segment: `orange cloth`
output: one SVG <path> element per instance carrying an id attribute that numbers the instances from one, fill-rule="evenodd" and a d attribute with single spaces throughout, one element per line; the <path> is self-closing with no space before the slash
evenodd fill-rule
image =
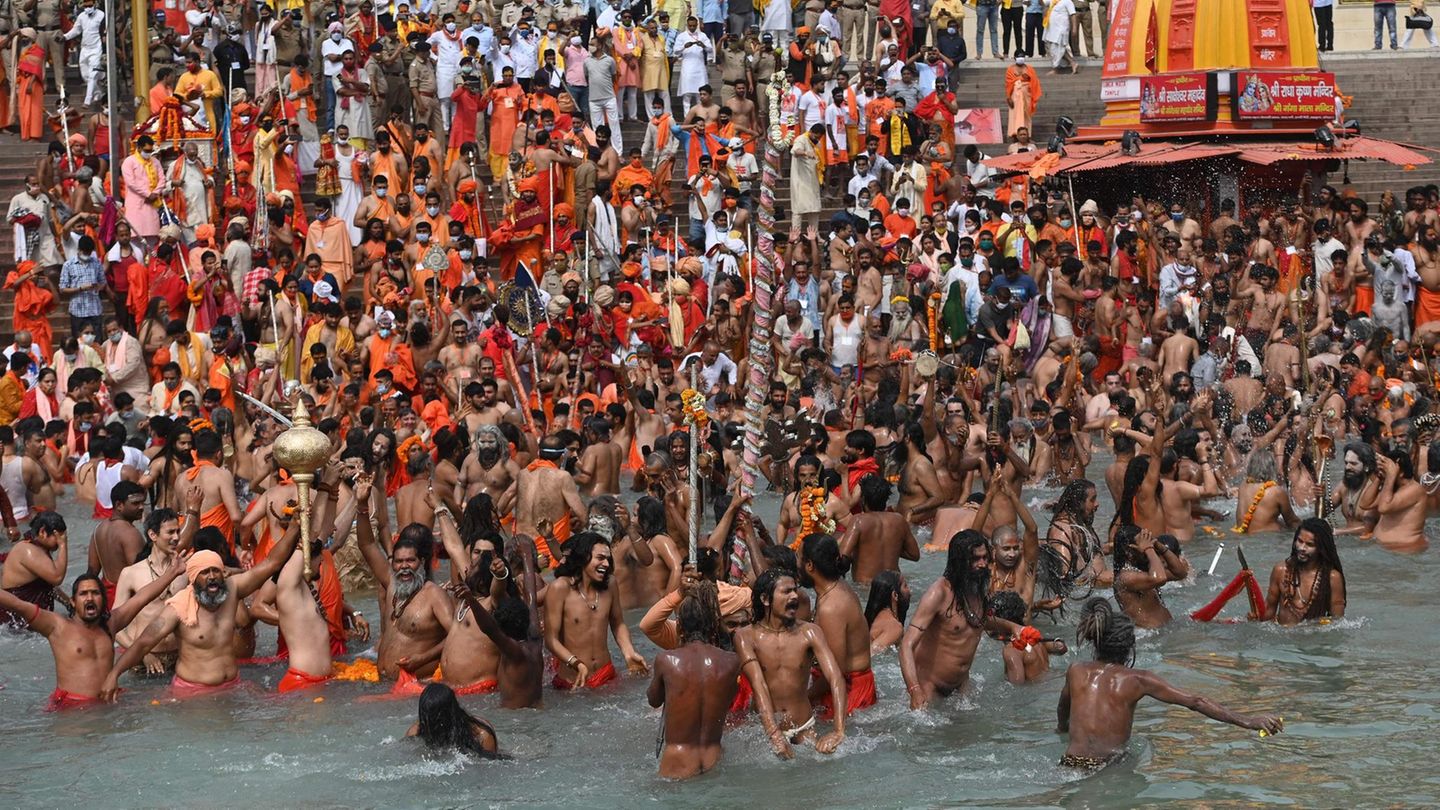
<path id="1" fill-rule="evenodd" d="M 633 186 L 638 185 L 642 187 L 647 194 L 652 189 L 654 182 L 654 175 L 643 166 L 637 168 L 628 163 L 619 169 L 612 183 L 612 203 L 618 206 L 631 194 Z"/>
<path id="2" fill-rule="evenodd" d="M 845 673 L 846 689 L 846 717 L 851 716 L 855 711 L 873 706 L 877 701 L 876 689 L 873 670 L 868 669 L 862 671 Z M 834 716 L 833 698 L 828 689 L 816 703 L 819 719 L 828 721 Z M 823 681 L 823 675 L 818 668 L 812 668 L 812 675 Z"/>
<path id="3" fill-rule="evenodd" d="M 225 358 L 221 356 L 214 359 L 208 375 L 208 383 L 210 387 L 218 390 L 221 394 L 221 404 L 232 411 L 232 413 L 236 411 L 237 406 L 234 394 L 234 384 Z"/>
<path id="4" fill-rule="evenodd" d="M 588 676 L 583 686 L 590 689 L 597 688 L 617 679 L 618 675 L 613 663 L 610 662 L 594 673 Z M 573 688 L 574 684 L 557 674 L 552 678 L 552 686 L 559 690 L 568 690 Z"/>
<path id="5" fill-rule="evenodd" d="M 1354 289 L 1354 298 L 1353 311 L 1350 313 L 1352 317 L 1357 315 L 1368 314 L 1372 312 L 1375 298 L 1373 286 L 1368 286 L 1356 285 Z"/>
<path id="6" fill-rule="evenodd" d="M 48 316 L 55 304 L 54 292 L 40 288 L 31 278 L 17 283 L 17 279 L 35 267 L 33 262 L 26 261 L 21 263 L 7 277 L 3 288 L 14 290 L 14 320 L 15 330 L 29 330 L 34 341 L 41 349 L 41 356 L 32 358 L 42 365 L 46 364 L 53 355 L 53 336 Z"/>
<path id="7" fill-rule="evenodd" d="M 1440 292 L 1432 292 L 1422 287 L 1418 287 L 1418 292 L 1415 311 L 1415 326 L 1418 327 L 1432 321 L 1440 320 Z"/>
<path id="8" fill-rule="evenodd" d="M 482 679 L 470 684 L 462 686 L 453 686 L 452 689 L 458 695 L 465 696 L 491 693 L 498 690 L 498 680 L 494 679 Z M 440 670 L 437 668 L 436 676 L 438 681 L 440 675 Z"/>
<path id="9" fill-rule="evenodd" d="M 18 107 L 20 132 L 22 140 L 38 140 L 44 137 L 45 114 L 44 107 L 44 80 L 23 72 L 17 76 L 18 90 Z"/>
<path id="10" fill-rule="evenodd" d="M 322 676 L 312 675 L 291 667 L 287 671 L 277 686 L 277 692 L 285 693 L 309 688 L 321 685 L 333 679 L 330 675 Z"/>
<path id="11" fill-rule="evenodd" d="M 175 611 L 182 624 L 188 627 L 197 627 L 200 607 L 193 587 L 185 587 L 178 593 L 168 599 L 166 603 Z M 219 554 L 213 551 L 205 550 L 194 553 L 187 561 L 185 569 L 187 581 L 193 584 L 197 579 L 200 573 L 209 568 L 223 568 L 224 563 Z"/>
<path id="12" fill-rule="evenodd" d="M 493 106 L 490 111 L 489 146 L 491 157 L 504 156 L 507 160 L 522 109 L 525 92 L 518 84 L 513 83 L 507 87 L 496 85 L 492 86 L 481 99 L 481 107 L 488 103 Z"/>
<path id="13" fill-rule="evenodd" d="M 200 515 L 200 528 L 213 527 L 219 529 L 233 552 L 234 523 L 225 504 L 220 502 Z M 215 467 L 214 463 L 203 459 L 184 472 L 186 480 L 192 482 L 197 479 L 201 469 L 205 467 Z"/>
<path id="14" fill-rule="evenodd" d="M 410 672 L 402 668 L 398 671 L 397 679 L 389 694 L 393 696 L 419 696 L 429 681 L 422 682 Z"/>
<path id="15" fill-rule="evenodd" d="M 1028 65 L 1020 66 L 1012 64 L 1006 71 L 1005 82 L 1005 97 L 1007 102 L 1014 97 L 1014 90 L 1018 83 L 1024 82 L 1030 85 L 1029 113 L 1032 117 L 1038 108 L 1038 104 L 1043 94 L 1042 87 L 1034 68 Z"/>
<path id="16" fill-rule="evenodd" d="M 753 696 L 753 688 L 747 678 L 743 673 L 738 676 L 737 690 L 729 711 L 730 715 L 740 715 L 748 712 Z"/>
<path id="17" fill-rule="evenodd" d="M 378 332 L 370 337 L 368 345 L 370 361 L 370 381 L 373 382 L 376 374 L 383 369 L 388 369 L 393 373 L 396 384 L 403 387 L 408 391 L 414 391 L 417 380 L 414 367 L 413 355 L 409 346 L 405 344 L 399 335 L 393 335 L 389 338 L 381 338 Z M 388 357 L 393 353 L 394 359 Z"/>

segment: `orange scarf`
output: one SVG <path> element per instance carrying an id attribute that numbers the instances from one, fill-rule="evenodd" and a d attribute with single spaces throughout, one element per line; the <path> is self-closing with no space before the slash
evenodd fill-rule
<path id="1" fill-rule="evenodd" d="M 537 458 L 526 467 L 526 471 L 534 471 L 538 469 L 559 469 L 555 463 L 545 459 Z"/>

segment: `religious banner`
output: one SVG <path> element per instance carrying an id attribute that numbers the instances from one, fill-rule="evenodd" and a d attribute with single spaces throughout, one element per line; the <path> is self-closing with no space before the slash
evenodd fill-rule
<path id="1" fill-rule="evenodd" d="M 1102 69 L 1102 75 L 1106 78 L 1115 78 L 1138 72 L 1130 67 L 1130 41 L 1137 0 L 1111 0 L 1109 12 L 1110 18 L 1108 33 L 1105 43 L 1106 54 Z M 1102 9 L 1101 14 L 1107 13 Z"/>
<path id="2" fill-rule="evenodd" d="M 1232 85 L 1232 98 L 1236 120 L 1245 121 L 1283 119 L 1288 120 L 1326 120 L 1334 117 L 1336 86 L 1334 73 L 1321 71 L 1235 71 Z"/>
<path id="3" fill-rule="evenodd" d="M 1139 107 L 1140 121 L 1145 122 L 1170 122 L 1215 120 L 1217 110 L 1217 93 L 1215 72 L 1191 72 L 1142 77 Z"/>

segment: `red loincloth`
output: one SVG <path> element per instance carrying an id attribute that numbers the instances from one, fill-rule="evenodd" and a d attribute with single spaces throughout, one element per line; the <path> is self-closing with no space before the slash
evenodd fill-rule
<path id="1" fill-rule="evenodd" d="M 235 677 L 223 683 L 215 685 L 198 684 L 184 679 L 177 675 L 172 678 L 171 689 L 171 697 L 178 699 L 186 699 L 206 696 L 229 690 L 239 686 L 242 682 L 238 674 Z"/>
<path id="2" fill-rule="evenodd" d="M 618 677 L 612 661 L 589 676 L 583 684 L 585 688 L 594 689 L 604 685 L 614 680 Z M 569 690 L 575 687 L 573 683 L 556 674 L 552 681 L 552 686 L 559 690 Z"/>
<path id="3" fill-rule="evenodd" d="M 1208 622 L 1214 619 L 1225 605 L 1243 589 L 1247 592 L 1251 611 L 1262 618 L 1267 614 L 1264 597 L 1252 571 L 1248 569 L 1242 569 L 1213 601 L 1191 613 L 1191 618 L 1197 621 Z"/>
<path id="4" fill-rule="evenodd" d="M 331 675 L 320 676 L 312 675 L 291 667 L 287 671 L 277 686 L 277 692 L 284 693 L 305 689 L 321 685 L 331 680 Z"/>
<path id="5" fill-rule="evenodd" d="M 47 712 L 51 712 L 92 707 L 103 703 L 98 697 L 88 697 L 68 692 L 57 687 L 49 697 L 45 710 Z"/>
<path id="6" fill-rule="evenodd" d="M 857 711 L 875 705 L 877 698 L 873 669 L 868 669 L 856 672 L 846 672 L 844 676 L 846 683 L 846 717 Z M 834 713 L 832 695 L 828 689 L 815 703 L 819 720 L 830 720 Z M 823 680 L 824 676 L 820 669 L 812 667 L 812 677 Z"/>
<path id="7" fill-rule="evenodd" d="M 483 679 L 464 686 L 452 687 L 453 691 L 458 695 L 464 696 L 469 695 L 488 694 L 498 690 L 498 680 L 494 679 Z"/>
<path id="8" fill-rule="evenodd" d="M 738 676 L 737 691 L 729 711 L 730 715 L 742 715 L 748 713 L 753 696 L 753 689 L 747 677 L 743 673 Z"/>

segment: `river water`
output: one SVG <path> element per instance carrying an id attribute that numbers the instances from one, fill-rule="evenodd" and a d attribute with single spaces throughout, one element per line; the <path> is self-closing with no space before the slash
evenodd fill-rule
<path id="1" fill-rule="evenodd" d="M 272 692 L 284 666 L 244 667 L 245 690 L 177 705 L 165 701 L 164 683 L 124 676 L 122 701 L 112 708 L 57 714 L 40 712 L 55 680 L 48 644 L 37 636 L 0 636 L 0 806 L 205 807 L 657 806 L 672 807 L 778 806 L 921 807 L 952 805 L 1019 807 L 1126 807 L 1159 802 L 1211 807 L 1287 804 L 1304 807 L 1440 805 L 1440 774 L 1434 770 L 1440 690 L 1434 678 L 1432 611 L 1440 569 L 1433 552 L 1403 558 L 1345 537 L 1339 546 L 1349 585 L 1348 618 L 1326 626 L 1281 629 L 1272 625 L 1176 622 L 1140 637 L 1138 664 L 1240 711 L 1279 713 L 1286 721 L 1285 734 L 1268 739 L 1162 703 L 1141 705 L 1128 758 L 1089 778 L 1056 767 L 1065 741 L 1054 733 L 1056 704 L 1066 658 L 1055 657 L 1049 679 L 1018 688 L 1005 683 L 996 641 L 982 642 L 970 694 L 911 713 L 894 653 L 875 658 L 880 704 L 853 717 L 848 738 L 832 757 L 799 748 L 792 763 L 773 758 L 755 721 L 727 734 L 725 759 L 716 771 L 683 784 L 655 777 L 654 743 L 659 714 L 644 701 L 645 678 L 626 678 L 593 694 L 546 693 L 544 710 L 502 711 L 494 695 L 462 699 L 493 724 L 509 761 L 473 761 L 455 754 L 431 758 L 402 734 L 414 719 L 414 701 L 361 701 L 376 685 L 334 683 L 318 691 L 279 696 Z M 1237 570 L 1234 535 L 1199 537 L 1185 549 L 1197 572 L 1190 583 L 1166 585 L 1163 598 L 1178 618 L 1210 600 Z M 1289 552 L 1289 534 L 1244 537 L 1246 555 L 1265 583 L 1269 569 Z M 80 571 L 93 524 L 72 501 L 61 508 L 71 526 L 71 576 Z M 943 569 L 943 554 L 904 565 L 916 599 Z M 1058 629 L 1041 618 L 1040 629 L 1073 640 L 1074 610 Z M 1049 521 L 1037 507 L 1056 490 L 1026 488 L 1043 528 Z M 1215 576 L 1204 575 L 1219 538 L 1228 544 Z M 779 503 L 765 495 L 756 510 L 773 523 Z M 641 611 L 629 612 L 633 635 L 647 656 L 656 651 L 634 628 Z M 274 631 L 262 629 L 260 655 L 273 651 Z M 1114 511 L 1102 482 L 1101 526 Z M 354 597 L 352 601 L 374 616 L 373 597 Z M 1243 595 L 1221 616 L 1244 615 Z M 1109 459 L 1097 457 L 1091 468 L 1097 481 Z"/>

